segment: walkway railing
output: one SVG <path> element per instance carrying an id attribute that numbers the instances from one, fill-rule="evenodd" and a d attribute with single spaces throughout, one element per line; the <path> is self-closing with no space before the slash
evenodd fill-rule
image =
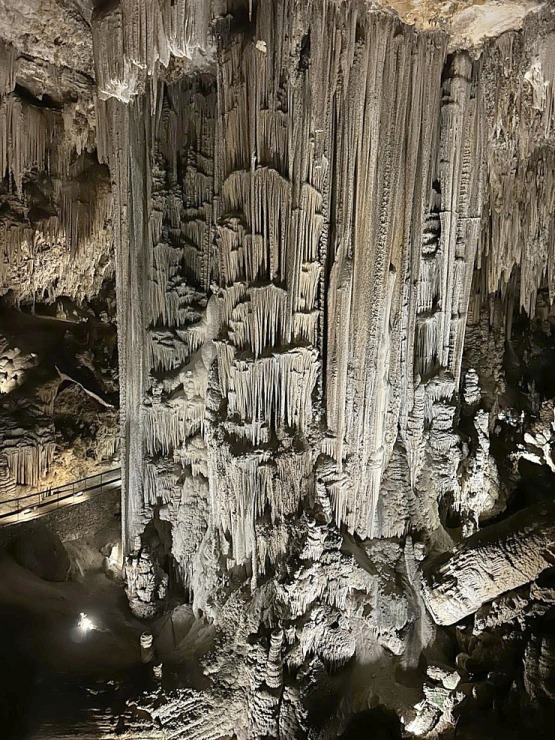
<path id="1" fill-rule="evenodd" d="M 15 498 L 0 500 L 0 526 L 28 520 L 51 512 L 61 507 L 82 502 L 108 489 L 112 490 L 121 483 L 121 467 L 84 478 L 59 486 Z"/>

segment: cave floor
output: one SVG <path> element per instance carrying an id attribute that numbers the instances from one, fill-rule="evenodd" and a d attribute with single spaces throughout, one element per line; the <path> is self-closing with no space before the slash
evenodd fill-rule
<path id="1" fill-rule="evenodd" d="M 0 720 L 3 737 L 10 740 L 21 740 L 29 738 L 99 737 L 107 735 L 89 733 L 84 725 L 97 713 L 106 718 L 102 724 L 113 723 L 112 717 L 129 696 L 146 685 L 147 672 L 140 659 L 139 637 L 145 627 L 131 616 L 122 586 L 107 578 L 100 570 L 88 572 L 81 582 L 48 583 L 20 566 L 6 553 L 0 556 L 0 659 L 3 669 L 0 679 Z M 81 611 L 88 615 L 97 628 L 84 633 L 77 627 Z M 64 729 L 63 735 L 57 730 L 58 722 Z"/>

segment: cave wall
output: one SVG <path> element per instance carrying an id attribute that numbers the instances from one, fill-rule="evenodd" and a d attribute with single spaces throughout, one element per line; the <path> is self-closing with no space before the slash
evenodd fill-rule
<path id="1" fill-rule="evenodd" d="M 112 195 L 109 168 L 99 163 L 96 150 L 96 120 L 93 75 L 92 40 L 85 10 L 28 3 L 15 8 L 13 3 L 2 3 L 0 29 L 0 165 L 3 177 L 0 186 L 0 369 L 1 377 L 0 400 L 4 422 L 0 442 L 3 477 L 1 500 L 64 483 L 115 465 L 119 446 L 117 407 L 117 366 L 114 288 L 114 266 L 111 223 Z M 105 405 L 93 402 L 88 390 L 105 400 Z M 70 53 L 67 43 L 76 45 Z"/>

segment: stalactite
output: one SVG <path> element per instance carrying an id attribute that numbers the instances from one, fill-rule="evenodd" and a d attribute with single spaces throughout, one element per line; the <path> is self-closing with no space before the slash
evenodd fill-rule
<path id="1" fill-rule="evenodd" d="M 58 115 L 50 111 L 25 104 L 15 95 L 6 95 L 0 102 L 0 165 L 2 173 L 9 172 L 13 177 L 17 192 L 21 194 L 22 190 L 23 177 L 28 170 L 34 167 L 43 170 L 48 170 L 50 163 L 48 159 L 48 155 L 51 145 L 60 134 Z"/>
<path id="2" fill-rule="evenodd" d="M 0 166 L 7 190 L 4 196 L 11 205 L 3 213 L 0 225 L 3 259 L 0 271 L 0 289 L 7 290 L 17 283 L 17 301 L 26 302 L 44 299 L 51 302 L 61 295 L 71 296 L 79 301 L 96 294 L 105 277 L 109 276 L 111 241 L 110 225 L 112 198 L 107 176 L 94 161 L 94 140 L 89 122 L 83 123 L 83 106 L 86 110 L 86 95 L 93 96 L 90 90 L 82 91 L 85 98 L 78 103 L 72 101 L 63 106 L 40 99 L 33 100 L 18 83 L 17 76 L 26 62 L 12 46 L 3 44 L 0 53 L 4 61 L 5 80 L 0 81 Z M 45 216 L 38 221 L 32 211 L 45 212 Z M 48 215 L 55 204 L 57 215 Z M 38 282 L 42 282 L 44 295 L 39 291 Z M 33 197 L 38 200 L 38 208 L 34 208 Z M 78 256 L 77 267 L 72 261 Z"/>
<path id="3" fill-rule="evenodd" d="M 18 57 L 16 50 L 12 45 L 0 39 L 0 98 L 7 94 L 13 92 L 16 84 Z"/>
<path id="4" fill-rule="evenodd" d="M 38 414 L 34 416 L 29 413 L 29 409 L 21 408 L 19 414 L 11 414 L 5 413 L 3 427 L 1 435 L 2 453 L 10 479 L 14 485 L 28 486 L 32 489 L 38 489 L 40 480 L 49 472 L 55 457 L 56 447 L 54 439 L 54 431 L 52 421 L 43 415 Z"/>
<path id="5" fill-rule="evenodd" d="M 159 3 L 144 3 L 139 0 L 123 0 L 116 4 L 108 4 L 97 11 L 93 25 L 93 39 L 98 89 L 103 98 L 115 97 L 126 103 L 143 89 L 147 76 L 156 76 L 159 64 L 167 68 L 171 54 L 177 57 L 192 57 L 195 53 L 208 51 L 211 4 L 202 0 L 163 0 Z M 121 54 L 115 55 L 111 52 L 114 48 L 121 49 Z"/>
<path id="6" fill-rule="evenodd" d="M 548 143 L 552 132 L 554 116 L 552 87 L 555 81 L 552 57 L 553 39 L 548 35 L 538 47 L 536 56 L 523 44 L 523 39 L 515 34 L 508 34 L 499 39 L 484 59 L 482 74 L 485 81 L 497 89 L 495 100 L 488 102 L 485 108 L 487 126 L 489 199 L 487 214 L 488 219 L 483 230 L 477 266 L 484 266 L 487 272 L 487 286 L 490 293 L 508 282 L 514 269 L 520 267 L 519 304 L 533 317 L 538 289 L 546 278 L 552 298 L 555 294 L 553 242 L 554 170 L 551 149 Z"/>

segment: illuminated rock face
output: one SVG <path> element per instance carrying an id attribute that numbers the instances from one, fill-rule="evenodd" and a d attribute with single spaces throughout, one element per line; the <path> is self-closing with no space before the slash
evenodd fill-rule
<path id="1" fill-rule="evenodd" d="M 284 662 L 295 679 L 291 736 L 304 731 L 303 700 L 321 679 L 301 672 L 327 671 L 380 645 L 412 665 L 433 633 L 427 616 L 421 616 L 416 559 L 409 531 L 422 542 L 449 547 L 437 505 L 449 495 L 469 535 L 496 505 L 500 486 L 489 450 L 489 413 L 479 410 L 479 379 L 469 374 L 465 399 L 479 442 L 464 461 L 456 425 L 466 325 L 478 321 L 484 296 L 504 286 L 518 267 L 521 281 L 513 296 L 532 314 L 545 269 L 552 273 L 552 87 L 548 60 L 553 36 L 516 32 L 489 44 L 480 56 L 450 49 L 450 38 L 439 32 L 419 33 L 386 14 L 370 13 L 356 3 L 259 3 L 251 17 L 241 5 L 215 12 L 210 37 L 203 4 L 190 5 L 189 37 L 173 42 L 163 9 L 149 20 L 132 12 L 132 2 L 100 12 L 93 24 L 98 85 L 100 149 L 114 179 L 125 484 L 124 534 L 130 543 L 154 517 L 171 523 L 173 555 L 196 612 L 208 615 L 225 635 L 213 674 L 225 660 L 239 667 L 233 676 L 219 675 L 216 683 L 233 693 L 230 722 L 246 735 L 276 734 L 285 710 L 276 699 L 288 684 L 262 668 Z M 161 70 L 171 54 L 201 57 L 202 69 L 161 83 Z M 455 621 L 497 595 L 484 584 L 474 605 L 445 617 L 430 596 L 426 601 L 438 622 Z M 249 662 L 238 666 L 237 643 L 248 644 Z M 381 583 L 380 568 L 388 568 L 395 585 Z M 277 627 L 268 649 L 263 635 Z"/>
<path id="2" fill-rule="evenodd" d="M 495 18 L 495 3 L 457 4 L 448 23 L 446 2 L 430 3 L 431 15 L 391 2 L 408 26 L 392 13 L 341 0 L 238 2 L 233 0 L 98 3 L 67 79 L 79 104 L 63 106 L 64 114 L 23 107 L 15 85 L 21 72 L 16 38 L 8 38 L 0 115 L 9 134 L 0 143 L 0 158 L 17 195 L 29 168 L 53 169 L 65 194 L 63 216 L 48 227 L 94 240 L 102 253 L 111 232 L 114 239 L 122 418 L 123 532 L 127 552 L 148 544 L 153 524 L 167 532 L 173 563 L 196 616 L 207 616 L 222 636 L 203 668 L 214 684 L 201 695 L 190 689 L 156 718 L 188 738 L 304 736 L 314 724 L 314 696 L 320 692 L 340 695 L 333 676 L 349 664 L 353 672 L 380 659 L 413 668 L 439 625 L 456 622 L 496 597 L 535 579 L 551 562 L 542 553 L 552 534 L 536 522 L 497 538 L 493 531 L 482 550 L 473 538 L 432 576 L 420 562 L 430 551 L 447 551 L 503 510 L 508 493 L 490 449 L 506 383 L 502 358 L 515 307 L 533 317 L 538 305 L 547 324 L 555 285 L 554 18 L 531 3 L 513 3 L 502 23 Z M 374 685 L 330 708 L 328 735 L 340 732 L 349 713 L 367 708 L 371 692 L 426 733 L 452 720 L 456 682 L 439 690 L 450 710 L 441 715 L 430 687 L 418 712 L 405 696 Z M 99 177 L 83 198 L 81 170 L 63 171 L 56 142 L 60 124 L 68 150 L 91 147 L 100 173 L 110 168 L 111 193 Z M 159 606 L 158 581 L 163 579 L 151 555 L 140 574 L 140 556 L 129 562 L 134 603 L 145 615 Z M 538 542 L 531 568 L 491 587 L 490 581 L 531 532 Z M 76 260 L 85 273 L 62 272 L 69 291 L 94 291 L 100 268 L 92 249 Z M 92 100 L 93 86 L 74 92 L 84 73 L 95 76 L 95 107 L 81 131 L 82 100 Z M 10 233 L 5 242 L 10 270 L 17 264 L 25 235 Z M 547 436 L 527 440 L 551 461 Z"/>
<path id="3" fill-rule="evenodd" d="M 229 541 L 229 565 L 251 564 L 254 584 L 265 559 L 258 550 L 255 528 L 268 514 L 286 551 L 288 522 L 304 506 L 363 538 L 401 535 L 406 530 L 425 446 L 423 423 L 450 411 L 444 407 L 458 384 L 467 308 L 482 213 L 484 120 L 478 113 L 480 94 L 478 73 L 465 53 L 448 60 L 442 35 L 418 35 L 390 17 L 366 14 L 331 2 L 326 9 L 271 6 L 259 10 L 248 31 L 234 29 L 230 19 L 216 20 L 216 78 L 191 77 L 160 89 L 147 77 L 147 90 L 130 101 L 108 97 L 99 113 L 104 155 L 115 179 L 120 300 L 120 343 L 125 381 L 124 407 L 128 465 L 126 534 L 132 538 L 143 526 L 153 505 L 199 509 L 198 498 L 205 498 L 209 532 Z M 101 15 L 99 28 L 121 28 Z M 98 58 L 99 78 L 111 76 Z M 189 581 L 191 564 L 179 559 Z M 390 495 L 379 493 L 387 481 Z"/>
<path id="4" fill-rule="evenodd" d="M 20 495 L 77 479 L 111 463 L 118 446 L 117 413 L 101 413 L 102 405 L 88 404 L 85 388 L 91 388 L 99 395 L 117 395 L 117 357 L 108 345 L 100 346 L 111 332 L 115 342 L 115 308 L 109 286 L 114 278 L 111 225 L 112 197 L 109 171 L 96 158 L 96 146 L 92 43 L 90 27 L 79 6 L 64 9 L 60 3 L 27 1 L 22 3 L 0 2 L 0 213 L 0 296 L 2 300 L 0 323 L 0 412 L 4 421 L 0 441 L 10 487 Z M 55 366 L 81 380 L 81 392 L 66 387 Z M 101 437 L 107 441 L 107 454 L 94 452 Z M 65 329 L 76 334 L 62 349 Z M 93 429 L 93 443 L 84 429 Z M 36 321 L 20 313 L 40 316 Z M 63 357 L 66 349 L 72 358 Z"/>
<path id="5" fill-rule="evenodd" d="M 429 564 L 423 578 L 423 594 L 427 607 L 438 624 L 453 624 L 474 613 L 484 604 L 506 593 L 535 580 L 542 572 L 553 565 L 552 547 L 555 540 L 554 507 L 545 503 L 526 510 L 469 538 L 440 568 L 433 568 L 433 562 Z"/>

